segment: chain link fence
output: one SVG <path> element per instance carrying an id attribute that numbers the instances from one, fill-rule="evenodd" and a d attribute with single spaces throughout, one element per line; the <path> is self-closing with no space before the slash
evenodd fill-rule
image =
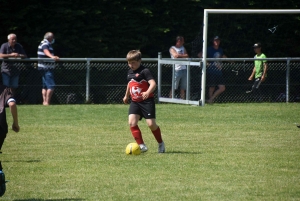
<path id="1" fill-rule="evenodd" d="M 71 61 L 62 59 L 56 63 L 54 74 L 56 86 L 51 100 L 51 104 L 82 104 L 86 103 L 103 104 L 123 103 L 122 100 L 125 94 L 127 83 L 127 72 L 129 68 L 125 59 L 104 59 L 100 61 L 88 61 L 85 59 L 77 59 L 77 61 Z M 19 104 L 42 104 L 42 79 L 40 73 L 37 69 L 37 59 L 26 59 L 22 60 L 17 60 L 14 62 L 14 66 L 20 69 L 19 87 L 16 92 L 16 98 Z M 157 59 L 151 59 L 154 60 L 143 64 L 151 70 L 154 76 L 157 74 Z"/>
<path id="2" fill-rule="evenodd" d="M 300 59 L 294 59 L 298 61 L 289 62 L 287 58 L 286 61 L 276 61 L 273 57 L 268 63 L 267 79 L 259 86 L 259 93 L 247 93 L 245 92 L 251 90 L 254 80 L 250 81 L 248 79 L 253 71 L 254 65 L 253 61 L 248 61 L 240 59 L 236 61 L 232 59 L 231 61 L 222 63 L 222 72 L 225 83 L 226 90 L 213 101 L 217 103 L 236 102 L 287 102 L 300 102 Z M 198 66 L 190 66 L 190 100 L 201 100 L 202 65 Z M 162 71 L 161 80 L 162 84 L 161 93 L 161 97 L 169 97 L 172 80 L 172 64 L 162 64 Z M 179 91 L 176 90 L 175 98 L 180 98 Z M 205 97 L 208 98 L 208 88 L 207 86 L 205 92 Z M 209 60 L 213 62 L 213 59 Z"/>
<path id="3" fill-rule="evenodd" d="M 127 84 L 127 76 L 128 66 L 125 59 L 115 59 L 96 59 L 88 61 L 85 59 L 76 59 L 76 61 L 68 59 L 57 62 L 55 70 L 55 79 L 56 85 L 51 104 L 82 104 L 86 103 L 103 104 L 117 104 L 121 103 L 124 96 Z M 289 89 L 289 102 L 300 102 L 300 62 L 289 62 L 289 69 L 287 72 L 287 62 L 268 61 L 268 76 L 266 81 L 261 84 L 261 95 L 259 99 L 250 94 L 246 94 L 246 91 L 251 89 L 253 81 L 247 81 L 253 69 L 253 61 L 237 61 L 233 63 L 223 62 L 222 70 L 225 81 L 226 90 L 214 101 L 218 103 L 233 102 L 286 102 L 286 90 Z M 39 72 L 37 69 L 37 59 L 27 59 L 23 60 L 15 60 L 14 65 L 20 69 L 21 73 L 20 75 L 19 86 L 16 93 L 16 98 L 19 104 L 42 104 L 42 97 L 41 93 L 42 87 L 42 80 Z M 201 86 L 202 66 L 191 66 L 190 71 L 190 100 L 199 100 L 201 95 Z M 161 91 L 161 97 L 168 97 L 172 86 L 172 64 L 162 64 Z M 150 69 L 157 80 L 158 73 L 158 64 L 157 59 L 143 59 L 143 65 Z M 180 98 L 179 93 L 177 89 L 174 97 Z M 208 91 L 206 88 L 206 98 Z"/>

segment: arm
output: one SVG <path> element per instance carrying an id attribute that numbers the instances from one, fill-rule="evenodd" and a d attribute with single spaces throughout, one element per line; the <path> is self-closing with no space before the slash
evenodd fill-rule
<path id="1" fill-rule="evenodd" d="M 264 69 L 261 79 L 262 82 L 264 82 L 266 78 L 267 68 L 268 67 L 266 62 L 264 62 L 263 65 L 264 65 Z"/>
<path id="2" fill-rule="evenodd" d="M 225 55 L 223 55 L 222 58 L 229 58 Z M 236 63 L 233 61 L 228 61 L 231 63 Z"/>
<path id="3" fill-rule="evenodd" d="M 27 55 L 25 54 L 19 54 L 19 56 L 17 57 L 23 58 L 27 58 Z"/>
<path id="4" fill-rule="evenodd" d="M 178 58 L 178 55 L 176 51 L 172 48 L 171 47 L 169 51 L 170 53 L 174 58 Z"/>
<path id="5" fill-rule="evenodd" d="M 23 57 L 21 55 L 17 53 L 13 53 L 7 54 L 0 53 L 0 57 L 2 58 L 6 58 L 17 57 Z"/>
<path id="6" fill-rule="evenodd" d="M 200 52 L 196 55 L 200 58 L 204 57 L 203 56 L 203 52 L 202 51 Z"/>
<path id="7" fill-rule="evenodd" d="M 27 58 L 27 56 L 22 46 L 17 44 L 15 45 L 17 45 L 16 48 L 17 51 L 21 53 L 19 53 L 13 52 L 9 54 L 8 55 L 6 50 L 5 52 L 5 46 L 2 45 L 1 47 L 0 54 L 0 58 L 9 58 L 13 57 L 17 58 L 18 57 L 23 58 Z"/>
<path id="8" fill-rule="evenodd" d="M 20 47 L 22 47 L 20 51 L 22 52 L 18 55 L 22 58 L 27 58 L 27 56 L 22 46 Z"/>
<path id="9" fill-rule="evenodd" d="M 152 79 L 148 81 L 149 85 L 150 85 L 147 91 L 145 92 L 140 93 L 142 94 L 143 100 L 147 99 L 148 98 L 150 94 L 154 92 L 156 88 L 156 83 L 154 79 Z"/>
<path id="10" fill-rule="evenodd" d="M 170 54 L 175 58 L 188 58 L 189 56 L 186 51 L 186 50 L 185 48 L 184 54 L 178 54 L 175 49 L 171 48 L 170 49 Z"/>
<path id="11" fill-rule="evenodd" d="M 181 58 L 188 58 L 189 56 L 185 48 L 184 49 L 184 54 L 180 55 Z"/>
<path id="12" fill-rule="evenodd" d="M 130 97 L 130 92 L 129 83 L 128 83 L 125 95 L 123 99 L 123 101 L 126 105 L 128 103 L 129 95 Z"/>
<path id="13" fill-rule="evenodd" d="M 10 108 L 11 113 L 13 118 L 12 130 L 16 131 L 14 132 L 19 132 L 20 128 L 18 122 L 18 116 L 16 103 L 12 101 L 13 102 L 9 102 L 8 104 Z"/>
<path id="14" fill-rule="evenodd" d="M 59 57 L 58 56 L 54 56 L 50 53 L 48 49 L 44 49 L 43 51 L 45 54 L 47 56 L 55 60 L 59 60 Z"/>
<path id="15" fill-rule="evenodd" d="M 197 55 L 199 58 L 203 58 L 203 52 L 202 51 L 197 54 Z M 210 63 L 208 62 L 206 62 L 206 67 L 208 68 Z"/>
<path id="16" fill-rule="evenodd" d="M 252 73 L 248 79 L 249 80 L 253 80 L 255 73 L 256 71 L 254 66 Z"/>

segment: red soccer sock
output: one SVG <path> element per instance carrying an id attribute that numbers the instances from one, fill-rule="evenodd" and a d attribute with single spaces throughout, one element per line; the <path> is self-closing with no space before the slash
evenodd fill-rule
<path id="1" fill-rule="evenodd" d="M 152 131 L 153 134 L 158 143 L 162 143 L 163 142 L 160 129 L 159 127 L 154 131 Z"/>
<path id="2" fill-rule="evenodd" d="M 137 144 L 141 145 L 139 144 L 144 144 L 144 143 L 141 132 L 138 126 L 139 125 L 135 125 L 137 126 L 131 127 L 130 128 L 132 135 L 137 143 Z"/>

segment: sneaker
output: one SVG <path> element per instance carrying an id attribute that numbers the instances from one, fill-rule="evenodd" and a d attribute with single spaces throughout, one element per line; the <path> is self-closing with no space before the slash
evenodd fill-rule
<path id="1" fill-rule="evenodd" d="M 148 149 L 145 144 L 140 144 L 139 147 L 140 145 L 140 149 L 142 153 L 145 152 L 149 151 L 148 150 Z"/>
<path id="2" fill-rule="evenodd" d="M 252 90 L 248 90 L 250 91 L 246 91 L 246 93 L 252 93 Z"/>
<path id="3" fill-rule="evenodd" d="M 164 142 L 160 143 L 159 144 L 158 149 L 158 153 L 165 153 L 165 146 Z"/>

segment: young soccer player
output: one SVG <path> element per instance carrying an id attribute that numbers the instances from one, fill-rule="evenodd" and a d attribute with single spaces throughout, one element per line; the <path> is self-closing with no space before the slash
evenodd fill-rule
<path id="1" fill-rule="evenodd" d="M 156 123 L 156 113 L 154 97 L 153 93 L 156 87 L 156 83 L 149 69 L 145 68 L 141 63 L 142 53 L 138 50 L 132 50 L 128 52 L 126 59 L 130 68 L 127 77 L 128 83 L 125 95 L 123 99 L 123 103 L 127 104 L 130 96 L 131 96 L 131 101 L 129 109 L 129 116 L 128 120 L 131 132 L 137 143 L 140 146 L 141 152 L 146 152 L 148 149 L 143 140 L 141 131 L 138 126 L 138 121 L 144 117 L 146 120 L 148 126 L 152 132 L 155 138 L 158 143 L 158 153 L 165 153 L 165 147 L 164 143 L 162 139 L 161 132 L 159 127 Z"/>

